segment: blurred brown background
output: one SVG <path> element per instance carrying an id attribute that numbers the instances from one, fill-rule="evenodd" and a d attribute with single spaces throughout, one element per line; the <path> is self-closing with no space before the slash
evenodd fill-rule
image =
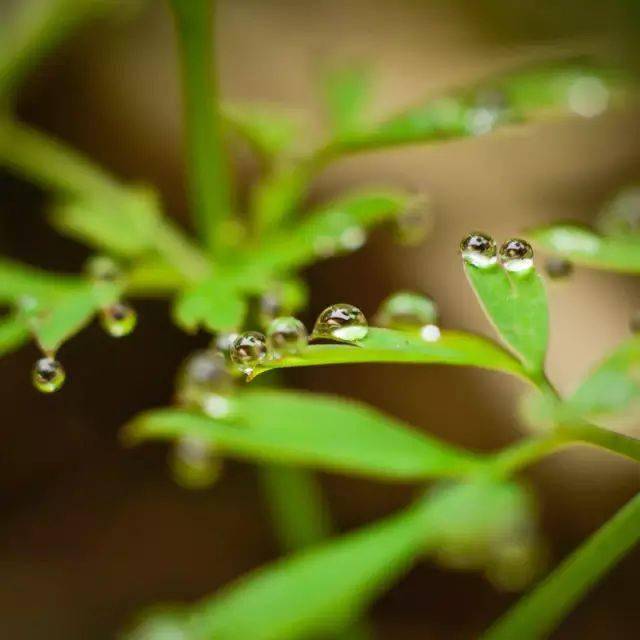
<path id="1" fill-rule="evenodd" d="M 2 400 L 0 486 L 0 637 L 15 640 L 100 640 L 113 637 L 134 612 L 154 602 L 195 599 L 277 555 L 252 466 L 229 463 L 223 481 L 210 492 L 189 492 L 174 485 L 167 473 L 163 446 L 124 451 L 116 441 L 119 425 L 140 410 L 170 402 L 173 374 L 182 357 L 206 340 L 184 336 L 169 323 L 166 303 L 140 303 L 140 329 L 127 341 L 110 341 L 94 326 L 66 345 L 62 354 L 70 379 L 62 394 L 40 397 L 29 385 L 29 370 L 37 352 L 32 346 L 0 361 L 0 396 Z M 635 66 L 640 11 L 636 2 L 446 2 L 435 0 L 221 0 L 218 30 L 223 94 L 227 99 L 281 103 L 318 114 L 315 74 L 319 60 L 370 60 L 378 70 L 377 114 L 406 104 L 432 90 L 467 81 L 522 60 L 587 49 Z M 394 183 L 430 193 L 436 207 L 436 231 L 421 248 L 401 248 L 383 231 L 360 253 L 316 266 L 309 272 L 313 304 L 306 319 L 331 302 L 350 301 L 372 314 L 381 298 L 400 288 L 423 290 L 437 298 L 445 326 L 491 332 L 462 276 L 455 248 L 464 233 L 479 226 L 501 239 L 534 222 L 569 217 L 588 221 L 611 190 L 640 177 L 639 113 L 627 111 L 588 120 L 578 119 L 529 127 L 519 133 L 359 156 L 332 166 L 316 184 L 312 199 L 327 198 L 348 186 Z M 172 28 L 165 4 L 153 1 L 140 12 L 95 23 L 46 60 L 23 93 L 20 110 L 23 117 L 81 148 L 121 177 L 157 184 L 174 215 L 185 220 L 177 81 Z M 498 375 L 451 368 L 360 366 L 291 372 L 288 384 L 360 398 L 450 441 L 483 450 L 497 449 L 520 436 L 517 412 L 518 384 Z M 540 497 L 543 524 L 555 563 L 601 524 L 640 487 L 637 466 L 598 452 L 578 450 L 555 456 L 528 473 Z M 377 604 L 372 614 L 382 639 L 473 638 L 515 597 L 498 593 L 478 575 L 443 572 L 423 562 Z M 567 285 L 551 287 L 552 321 L 551 377 L 563 390 L 569 390 L 595 361 L 626 335 L 629 312 L 638 307 L 638 280 L 579 270 Z M 87 250 L 54 234 L 43 221 L 44 197 L 34 187 L 1 174 L 0 252 L 35 264 L 61 270 L 79 270 Z M 638 638 L 638 551 L 629 555 L 561 626 L 553 638 L 601 640 Z M 413 489 L 330 476 L 323 478 L 340 531 L 347 530 L 390 512 L 408 501 Z M 240 189 L 254 170 L 243 153 L 236 162 Z"/>

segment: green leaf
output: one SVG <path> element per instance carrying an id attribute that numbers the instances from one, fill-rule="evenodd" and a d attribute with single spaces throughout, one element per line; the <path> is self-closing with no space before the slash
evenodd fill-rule
<path id="1" fill-rule="evenodd" d="M 416 332 L 397 331 L 370 327 L 366 337 L 354 344 L 328 345 L 314 345 L 307 348 L 302 354 L 273 361 L 257 369 L 256 373 L 278 368 L 340 364 L 375 363 L 445 364 L 449 365 L 472 366 L 508 373 L 527 379 L 527 375 L 519 363 L 508 353 L 491 341 L 476 335 L 451 331 L 442 331 L 440 339 L 432 342 L 426 341 Z"/>
<path id="2" fill-rule="evenodd" d="M 127 197 L 118 198 L 116 205 L 113 200 L 99 198 L 91 199 L 73 199 L 62 202 L 55 206 L 51 213 L 51 221 L 58 231 L 84 243 L 115 254 L 127 257 L 136 257 L 153 250 L 155 233 L 160 223 L 156 198 L 152 192 L 144 189 L 127 191 Z"/>
<path id="3" fill-rule="evenodd" d="M 195 608 L 186 629 L 189 640 L 290 640 L 313 637 L 329 637 L 351 624 L 383 589 L 408 569 L 415 556 L 429 545 L 429 503 L 426 501 L 398 515 L 313 549 L 299 553 L 264 569 L 256 571 Z"/>
<path id="4" fill-rule="evenodd" d="M 37 299 L 54 296 L 61 292 L 68 291 L 78 285 L 79 279 L 72 276 L 51 273 L 29 266 L 18 263 L 4 258 L 0 258 L 0 303 L 7 303 L 16 304 L 26 295 Z"/>
<path id="5" fill-rule="evenodd" d="M 522 599 L 483 636 L 484 640 L 511 640 L 515 638 L 524 640 L 546 638 L 566 615 L 580 600 L 640 539 L 640 494 L 638 494 L 586 542 L 572 554 L 531 593 Z"/>
<path id="6" fill-rule="evenodd" d="M 62 294 L 39 309 L 29 322 L 31 328 L 43 352 L 56 352 L 65 341 L 78 332 L 91 321 L 96 312 L 117 300 L 120 294 L 119 288 L 114 285 L 102 285 L 85 284 L 77 286 L 73 291 Z"/>
<path id="7" fill-rule="evenodd" d="M 195 331 L 201 326 L 212 332 L 238 329 L 243 324 L 247 309 L 247 302 L 234 286 L 222 276 L 208 278 L 192 288 L 185 290 L 179 295 L 174 304 L 173 313 L 176 323 L 189 332 Z"/>
<path id="8" fill-rule="evenodd" d="M 239 258 L 253 263 L 263 269 L 285 271 L 301 267 L 314 262 L 321 258 L 356 250 L 366 241 L 366 230 L 403 214 L 410 207 L 415 196 L 406 192 L 389 190 L 356 192 L 324 205 L 307 216 L 294 227 L 267 236 L 263 241 L 261 247 Z"/>
<path id="9" fill-rule="evenodd" d="M 20 318 L 16 316 L 5 316 L 0 319 L 0 355 L 3 355 L 16 349 L 29 339 L 29 333 L 24 321 Z"/>
<path id="10" fill-rule="evenodd" d="M 526 272 L 516 273 L 509 273 L 497 264 L 487 268 L 480 268 L 465 264 L 465 272 L 487 316 L 494 326 L 501 339 L 520 357 L 526 370 L 534 376 L 540 376 L 543 372 L 548 339 L 548 313 L 546 292 L 541 278 L 533 268 Z"/>
<path id="11" fill-rule="evenodd" d="M 237 457 L 285 464 L 318 467 L 383 478 L 413 480 L 435 477 L 453 477 L 467 472 L 479 463 L 476 457 L 411 429 L 399 422 L 361 405 L 315 394 L 273 391 L 249 391 L 239 394 L 234 400 L 235 417 L 225 420 L 215 420 L 201 414 L 180 410 L 159 410 L 143 414 L 132 422 L 123 433 L 126 441 L 134 443 L 146 439 L 173 439 L 188 435 L 213 441 L 220 452 Z"/>
<path id="12" fill-rule="evenodd" d="M 301 126 L 299 119 L 283 109 L 271 106 L 257 105 L 243 105 L 235 104 L 224 106 L 221 114 L 225 124 L 246 139 L 255 151 L 268 160 L 290 151 L 300 140 Z"/>
<path id="13" fill-rule="evenodd" d="M 564 403 L 563 411 L 567 411 L 571 414 L 583 417 L 593 417 L 616 413 L 628 408 L 631 404 L 640 400 L 640 337 L 634 336 L 624 342 L 617 348 L 589 374 L 576 390 Z"/>
<path id="14" fill-rule="evenodd" d="M 363 66 L 346 66 L 330 70 L 325 75 L 323 84 L 325 101 L 332 129 L 336 136 L 341 137 L 364 127 L 364 112 L 371 100 L 371 71 L 369 67 Z"/>
<path id="15" fill-rule="evenodd" d="M 532 229 L 525 235 L 546 251 L 560 255 L 579 265 L 626 273 L 640 273 L 640 238 L 630 235 L 625 237 L 603 236 L 598 234 L 590 228 L 571 223 L 561 223 Z"/>

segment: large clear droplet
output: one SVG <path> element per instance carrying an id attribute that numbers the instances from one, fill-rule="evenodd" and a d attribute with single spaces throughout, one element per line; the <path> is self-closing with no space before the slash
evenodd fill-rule
<path id="1" fill-rule="evenodd" d="M 180 404 L 203 409 L 205 404 L 211 395 L 223 397 L 231 393 L 233 380 L 222 355 L 208 350 L 202 350 L 191 354 L 181 366 L 177 378 L 177 399 Z"/>
<path id="2" fill-rule="evenodd" d="M 52 393 L 59 390 L 63 385 L 66 378 L 66 374 L 60 362 L 50 357 L 44 357 L 36 361 L 32 371 L 32 379 L 34 387 L 39 391 L 45 393 Z"/>
<path id="3" fill-rule="evenodd" d="M 266 359 L 268 354 L 266 338 L 262 333 L 250 331 L 240 334 L 233 343 L 231 348 L 230 355 L 233 362 L 237 365 L 240 370 L 248 376 L 251 376 L 255 368 L 259 365 Z"/>
<path id="4" fill-rule="evenodd" d="M 344 303 L 339 303 L 326 308 L 317 318 L 313 331 L 313 337 L 333 338 L 346 341 L 355 341 L 363 339 L 368 334 L 368 324 L 366 318 L 360 309 L 352 305 Z"/>
<path id="5" fill-rule="evenodd" d="M 196 437 L 184 437 L 176 442 L 170 456 L 170 465 L 173 477 L 177 484 L 189 489 L 200 489 L 209 487 L 219 479 L 222 469 L 222 460 L 215 454 L 214 447 L 208 442 Z"/>
<path id="6" fill-rule="evenodd" d="M 101 325 L 108 334 L 113 337 L 123 337 L 128 335 L 134 330 L 137 323 L 137 315 L 134 309 L 125 303 L 117 302 L 102 310 L 100 315 Z"/>
<path id="7" fill-rule="evenodd" d="M 117 283 L 122 279 L 123 275 L 122 269 L 118 263 L 108 256 L 99 255 L 97 256 L 92 256 L 85 262 L 84 269 L 85 274 L 92 280 L 99 283 Z"/>
<path id="8" fill-rule="evenodd" d="M 548 258 L 545 263 L 545 270 L 549 278 L 555 280 L 561 280 L 569 277 L 573 271 L 573 264 L 565 258 L 553 256 Z"/>
<path id="9" fill-rule="evenodd" d="M 533 250 L 530 244 L 523 239 L 514 238 L 505 242 L 500 249 L 500 257 L 503 267 L 508 271 L 516 273 L 520 273 L 528 271 L 533 267 Z"/>
<path id="10" fill-rule="evenodd" d="M 491 236 L 478 232 L 474 232 L 465 237 L 460 244 L 460 251 L 464 261 L 476 267 L 483 268 L 487 268 L 497 263 L 497 250 L 495 241 Z"/>
<path id="11" fill-rule="evenodd" d="M 308 344 L 308 336 L 307 331 L 303 323 L 295 317 L 281 317 L 272 321 L 268 328 L 267 335 L 267 343 L 270 355 L 274 357 L 278 358 L 288 355 L 296 355 L 302 352 Z"/>
<path id="12" fill-rule="evenodd" d="M 419 328 L 425 325 L 437 323 L 438 315 L 437 306 L 432 300 L 425 296 L 410 292 L 398 292 L 388 297 L 381 305 L 376 315 L 376 324 L 385 327 L 402 330 L 410 330 Z"/>

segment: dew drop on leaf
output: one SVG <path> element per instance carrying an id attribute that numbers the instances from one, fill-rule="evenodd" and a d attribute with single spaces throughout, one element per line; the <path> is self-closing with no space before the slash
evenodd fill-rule
<path id="1" fill-rule="evenodd" d="M 108 334 L 113 337 L 123 337 L 128 335 L 134 330 L 137 323 L 137 315 L 134 309 L 127 304 L 118 302 L 103 309 L 100 315 L 101 325 Z"/>
<path id="2" fill-rule="evenodd" d="M 218 403 L 218 412 L 214 411 L 215 399 L 224 397 L 231 393 L 233 380 L 223 356 L 211 350 L 201 350 L 190 355 L 181 366 L 178 373 L 176 384 L 178 403 L 184 406 L 197 408 L 201 409 L 213 417 L 222 417 L 221 403 Z M 209 411 L 205 410 L 205 405 L 209 407 Z M 213 411 L 218 415 L 212 415 Z"/>
<path id="3" fill-rule="evenodd" d="M 555 280 L 559 280 L 567 278 L 573 273 L 573 264 L 565 258 L 553 256 L 547 259 L 545 263 L 545 270 L 549 278 Z"/>
<path id="4" fill-rule="evenodd" d="M 366 231 L 362 227 L 354 225 L 346 228 L 340 235 L 340 245 L 343 250 L 348 251 L 355 251 L 360 248 L 365 244 L 367 237 Z"/>
<path id="5" fill-rule="evenodd" d="M 39 391 L 43 393 L 52 393 L 59 390 L 64 384 L 66 377 L 65 371 L 60 362 L 50 357 L 43 357 L 36 361 L 32 371 L 32 379 L 34 387 Z"/>
<path id="6" fill-rule="evenodd" d="M 610 99 L 610 92 L 608 88 L 602 80 L 594 76 L 584 76 L 578 78 L 572 82 L 568 89 L 567 100 L 569 108 L 576 114 L 585 118 L 591 118 L 600 115 L 605 112 L 608 107 Z"/>
<path id="7" fill-rule="evenodd" d="M 440 339 L 441 335 L 440 329 L 437 325 L 433 324 L 428 324 L 421 327 L 420 331 L 420 335 L 422 339 L 426 342 L 436 342 Z"/>
<path id="8" fill-rule="evenodd" d="M 213 446 L 200 438 L 190 436 L 179 439 L 175 444 L 170 454 L 170 466 L 174 480 L 179 485 L 188 489 L 200 489 L 209 487 L 219 479 L 222 469 L 222 461 L 215 453 Z"/>
<path id="9" fill-rule="evenodd" d="M 518 273 L 529 271 L 533 266 L 533 250 L 530 244 L 524 240 L 516 238 L 505 241 L 500 250 L 500 259 L 503 266 L 507 271 Z"/>
<path id="10" fill-rule="evenodd" d="M 339 303 L 326 308 L 317 318 L 313 331 L 313 337 L 320 338 L 334 338 L 346 341 L 355 341 L 363 339 L 368 334 L 368 324 L 366 318 L 360 309 L 352 305 L 344 303 Z"/>
<path id="11" fill-rule="evenodd" d="M 478 232 L 473 232 L 465 237 L 460 244 L 460 251 L 464 261 L 476 267 L 483 268 L 487 268 L 497 263 L 497 250 L 495 241 L 491 236 Z"/>
<path id="12" fill-rule="evenodd" d="M 423 295 L 411 292 L 396 292 L 384 300 L 377 313 L 375 319 L 377 324 L 384 327 L 401 330 L 411 330 L 420 328 L 437 322 L 438 312 L 435 302 Z"/>
<path id="13" fill-rule="evenodd" d="M 245 375 L 251 376 L 256 366 L 260 365 L 266 359 L 268 354 L 266 338 L 262 333 L 251 331 L 240 334 L 233 342 L 230 352 L 231 359 Z"/>
<path id="14" fill-rule="evenodd" d="M 84 271 L 88 278 L 95 282 L 104 283 L 115 283 L 122 279 L 123 275 L 120 265 L 114 260 L 107 256 L 99 255 L 90 257 L 85 263 L 84 267 Z"/>
<path id="15" fill-rule="evenodd" d="M 287 355 L 296 355 L 303 351 L 308 342 L 308 336 L 307 331 L 303 323 L 295 317 L 281 317 L 273 320 L 270 324 L 267 331 L 267 343 L 270 356 L 278 358 Z"/>
<path id="16" fill-rule="evenodd" d="M 509 120 L 509 112 L 507 98 L 503 91 L 496 89 L 485 89 L 478 92 L 475 98 L 475 105 L 467 112 L 467 128 L 470 133 L 474 135 L 482 135 L 490 132 L 497 126 Z"/>

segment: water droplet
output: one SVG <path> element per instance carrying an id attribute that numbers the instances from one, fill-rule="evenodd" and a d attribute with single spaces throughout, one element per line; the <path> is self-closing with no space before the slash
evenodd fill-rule
<path id="1" fill-rule="evenodd" d="M 191 354 L 181 366 L 177 378 L 177 398 L 179 403 L 185 406 L 200 408 L 204 410 L 204 405 L 210 395 L 214 395 L 223 397 L 231 392 L 233 381 L 225 360 L 221 354 L 206 350 L 202 350 Z"/>
<path id="2" fill-rule="evenodd" d="M 212 418 L 221 419 L 230 417 L 233 413 L 233 404 L 232 399 L 228 396 L 212 393 L 204 394 L 200 407 L 205 414 Z"/>
<path id="3" fill-rule="evenodd" d="M 524 240 L 515 238 L 507 241 L 500 247 L 500 257 L 502 264 L 507 271 L 520 273 L 530 270 L 533 266 L 533 250 L 530 244 Z"/>
<path id="4" fill-rule="evenodd" d="M 346 228 L 340 235 L 340 246 L 345 250 L 350 251 L 354 251 L 360 248 L 365 244 L 367 237 L 366 231 L 362 227 L 354 225 Z"/>
<path id="5" fill-rule="evenodd" d="M 635 310 L 632 314 L 629 321 L 629 326 L 631 331 L 635 334 L 640 334 L 640 310 Z"/>
<path id="6" fill-rule="evenodd" d="M 608 108 L 610 97 L 610 92 L 608 88 L 601 79 L 594 76 L 583 76 L 573 81 L 568 89 L 567 99 L 569 107 L 576 114 L 586 118 L 591 118 L 602 114 Z"/>
<path id="7" fill-rule="evenodd" d="M 381 305 L 376 315 L 376 323 L 384 327 L 402 330 L 416 329 L 429 324 L 433 324 L 437 321 L 438 313 L 436 304 L 426 296 L 410 292 L 398 292 L 388 297 Z"/>
<path id="8" fill-rule="evenodd" d="M 422 327 L 420 331 L 420 335 L 422 339 L 426 342 L 436 342 L 440 339 L 441 335 L 440 329 L 437 325 L 429 324 Z"/>
<path id="9" fill-rule="evenodd" d="M 134 329 L 137 323 L 137 315 L 134 309 L 125 303 L 117 302 L 102 310 L 100 317 L 102 326 L 107 333 L 113 337 L 123 337 L 129 335 Z"/>
<path id="10" fill-rule="evenodd" d="M 190 436 L 179 439 L 174 446 L 170 458 L 170 465 L 174 479 L 179 485 L 189 489 L 199 489 L 209 487 L 219 479 L 222 469 L 222 460 L 216 455 L 214 446 L 209 442 L 197 437 Z"/>
<path id="11" fill-rule="evenodd" d="M 326 308 L 317 318 L 313 331 L 313 337 L 335 338 L 340 340 L 349 341 L 355 341 L 363 339 L 368 334 L 368 324 L 366 318 L 360 309 L 352 305 L 343 303 L 339 303 Z"/>
<path id="12" fill-rule="evenodd" d="M 245 375 L 251 376 L 256 366 L 260 365 L 266 358 L 268 354 L 266 341 L 266 337 L 262 333 L 251 331 L 240 334 L 233 342 L 230 352 L 231 359 Z"/>
<path id="13" fill-rule="evenodd" d="M 282 317 L 274 319 L 268 327 L 267 336 L 267 342 L 270 355 L 277 358 L 287 355 L 295 355 L 300 353 L 307 346 L 308 338 L 307 330 L 302 322 L 296 318 L 292 317 Z"/>
<path id="14" fill-rule="evenodd" d="M 36 389 L 44 393 L 51 393 L 59 390 L 63 385 L 66 378 L 66 374 L 60 362 L 50 357 L 44 357 L 36 361 L 32 371 L 32 380 Z"/>
<path id="15" fill-rule="evenodd" d="M 103 283 L 115 283 L 122 279 L 123 273 L 119 264 L 114 260 L 107 256 L 98 255 L 90 257 L 85 263 L 84 268 L 85 273 L 92 281 Z"/>
<path id="16" fill-rule="evenodd" d="M 420 244 L 432 230 L 434 217 L 431 211 L 430 202 L 424 195 L 413 199 L 406 211 L 401 214 L 396 220 L 396 236 L 399 242 L 405 245 L 412 246 L 416 246 Z"/>
<path id="17" fill-rule="evenodd" d="M 216 352 L 226 358 L 230 358 L 230 350 L 233 343 L 240 333 L 232 331 L 230 332 L 221 332 L 216 335 L 213 342 L 213 347 Z"/>
<path id="18" fill-rule="evenodd" d="M 573 273 L 573 264 L 568 260 L 564 258 L 555 256 L 547 259 L 545 263 L 545 270 L 550 279 L 557 280 L 567 278 Z"/>
<path id="19" fill-rule="evenodd" d="M 598 218 L 597 225 L 599 230 L 606 235 L 622 237 L 632 234 L 640 234 L 640 186 L 634 186 L 623 189 L 604 206 Z"/>
<path id="20" fill-rule="evenodd" d="M 487 268 L 497 263 L 497 251 L 496 244 L 492 237 L 479 232 L 474 232 L 465 237 L 460 244 L 460 250 L 464 261 L 476 267 L 483 268 Z"/>
<path id="21" fill-rule="evenodd" d="M 475 98 L 475 105 L 467 112 L 467 128 L 470 133 L 474 135 L 482 135 L 490 132 L 497 126 L 509 120 L 509 112 L 507 98 L 503 91 L 496 89 L 485 89 L 478 92 Z"/>

